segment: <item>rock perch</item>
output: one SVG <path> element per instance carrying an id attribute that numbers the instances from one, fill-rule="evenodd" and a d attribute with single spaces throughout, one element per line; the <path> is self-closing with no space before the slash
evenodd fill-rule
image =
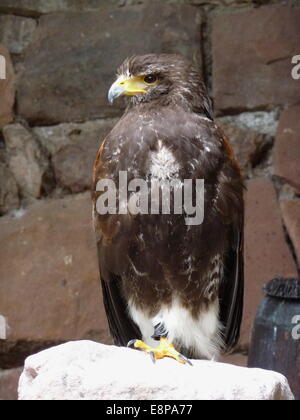
<path id="1" fill-rule="evenodd" d="M 171 359 L 158 360 L 155 365 L 146 354 L 136 350 L 105 345 L 89 341 L 76 341 L 54 347 L 27 358 L 19 385 L 19 400 L 112 400 L 116 399 L 127 400 L 151 400 L 156 399 L 171 400 L 175 399 L 190 400 L 294 400 L 287 379 L 279 373 L 257 369 L 242 368 L 210 361 L 194 360 L 192 367 L 188 365 L 182 365 Z"/>

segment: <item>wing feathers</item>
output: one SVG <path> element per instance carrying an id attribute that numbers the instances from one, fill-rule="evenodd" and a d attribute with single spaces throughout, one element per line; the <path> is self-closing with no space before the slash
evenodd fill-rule
<path id="1" fill-rule="evenodd" d="M 226 351 L 228 352 L 236 346 L 239 338 L 243 309 L 244 284 L 243 271 L 243 231 L 242 227 L 240 231 L 233 231 L 231 235 L 232 237 L 231 242 L 233 246 L 229 251 L 225 258 L 224 273 L 224 278 L 219 290 L 220 310 L 220 320 L 224 326 L 223 337 Z"/>
<path id="2" fill-rule="evenodd" d="M 122 289 L 122 282 L 121 277 L 101 270 L 101 283 L 103 296 L 103 300 L 108 320 L 110 331 L 115 344 L 121 346 L 126 346 L 129 341 L 133 339 L 141 339 L 141 333 L 138 327 L 129 316 L 126 302 L 123 296 Z M 98 245 L 99 262 L 101 258 L 101 241 Z"/>

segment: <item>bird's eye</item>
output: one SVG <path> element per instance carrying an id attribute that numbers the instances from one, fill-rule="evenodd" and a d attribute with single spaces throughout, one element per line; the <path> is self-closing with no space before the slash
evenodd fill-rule
<path id="1" fill-rule="evenodd" d="M 144 81 L 145 83 L 150 85 L 155 83 L 157 80 L 157 76 L 153 75 L 148 75 L 144 77 Z"/>

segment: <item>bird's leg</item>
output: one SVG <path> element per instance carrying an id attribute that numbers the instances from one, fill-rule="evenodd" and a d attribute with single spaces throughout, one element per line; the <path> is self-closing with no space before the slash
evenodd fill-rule
<path id="1" fill-rule="evenodd" d="M 188 358 L 178 352 L 175 348 L 173 344 L 169 342 L 167 338 L 161 337 L 160 340 L 160 344 L 155 348 L 151 347 L 140 340 L 131 340 L 127 346 L 129 347 L 133 345 L 136 349 L 142 350 L 149 354 L 150 354 L 152 361 L 155 363 L 156 360 L 161 359 L 165 357 L 169 357 L 174 359 L 180 363 L 186 364 L 184 363 L 192 364 Z"/>

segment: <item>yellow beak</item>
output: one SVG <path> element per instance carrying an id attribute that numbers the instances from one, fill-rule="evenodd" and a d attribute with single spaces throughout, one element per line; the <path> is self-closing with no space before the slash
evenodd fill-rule
<path id="1" fill-rule="evenodd" d="M 114 82 L 109 91 L 108 96 L 109 103 L 112 104 L 116 98 L 123 95 L 128 96 L 134 96 L 137 94 L 146 92 L 145 87 L 145 83 L 143 82 L 143 78 L 138 76 L 136 77 L 127 78 L 122 75 Z"/>

